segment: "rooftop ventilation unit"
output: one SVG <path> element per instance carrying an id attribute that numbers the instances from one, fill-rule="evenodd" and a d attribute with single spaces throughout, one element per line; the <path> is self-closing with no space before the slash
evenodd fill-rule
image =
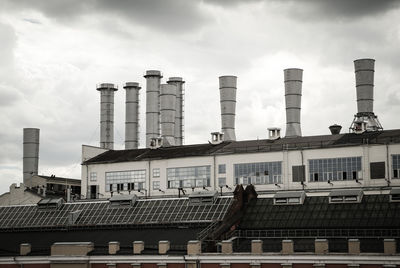
<path id="1" fill-rule="evenodd" d="M 390 202 L 400 202 L 400 188 L 392 188 L 390 192 Z"/>
<path id="2" fill-rule="evenodd" d="M 306 196 L 304 191 L 297 191 L 293 192 L 278 192 L 274 195 L 273 200 L 274 198 L 274 205 L 296 205 L 303 204 Z"/>
<path id="3" fill-rule="evenodd" d="M 77 210 L 75 211 L 69 212 L 68 217 L 68 224 L 71 225 L 75 223 L 79 217 L 82 211 L 83 210 Z"/>
<path id="4" fill-rule="evenodd" d="M 47 198 L 45 199 L 40 200 L 37 204 L 38 209 L 51 210 L 55 210 L 59 208 L 64 203 L 64 199 L 60 198 L 55 199 Z"/>
<path id="5" fill-rule="evenodd" d="M 216 145 L 222 143 L 224 140 L 224 133 L 218 132 L 212 132 L 211 135 L 211 144 Z"/>
<path id="6" fill-rule="evenodd" d="M 126 206 L 133 206 L 137 200 L 138 199 L 136 195 L 132 194 L 134 195 L 115 195 L 109 199 L 110 205 L 111 207 Z"/>
<path id="7" fill-rule="evenodd" d="M 363 193 L 364 192 L 360 189 L 351 189 L 347 190 L 332 190 L 329 195 L 329 203 L 360 203 L 362 199 Z"/>
<path id="8" fill-rule="evenodd" d="M 189 203 L 192 204 L 200 205 L 203 204 L 213 204 L 216 200 L 218 196 L 218 192 L 216 191 L 196 191 L 198 192 L 194 192 L 189 195 Z"/>
<path id="9" fill-rule="evenodd" d="M 340 132 L 342 128 L 342 126 L 335 124 L 330 126 L 329 127 L 329 128 L 331 132 L 332 135 L 336 135 L 341 133 Z"/>
<path id="10" fill-rule="evenodd" d="M 152 138 L 150 141 L 149 148 L 152 149 L 156 149 L 162 147 L 163 143 L 163 139 L 160 137 L 156 137 L 158 138 Z"/>
<path id="11" fill-rule="evenodd" d="M 275 140 L 280 138 L 280 133 L 281 129 L 279 128 L 268 128 L 268 139 L 271 140 Z"/>

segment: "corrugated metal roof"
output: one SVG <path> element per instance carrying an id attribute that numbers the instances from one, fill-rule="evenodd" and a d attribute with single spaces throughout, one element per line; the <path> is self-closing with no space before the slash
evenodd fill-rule
<path id="1" fill-rule="evenodd" d="M 350 133 L 346 134 L 330 135 L 308 136 L 292 138 L 283 138 L 275 140 L 264 139 L 260 140 L 234 141 L 226 142 L 216 145 L 208 144 L 185 145 L 181 146 L 163 147 L 155 149 L 146 148 L 129 150 L 111 150 L 103 153 L 84 162 L 83 164 L 112 163 L 132 161 L 138 161 L 160 159 L 215 155 L 228 154 L 266 152 L 270 152 L 286 150 L 309 149 L 328 148 L 350 146 L 354 146 L 364 144 L 373 144 L 400 143 L 400 129 L 395 130 L 389 130 L 374 132 L 366 132 L 362 134 L 358 134 Z"/>

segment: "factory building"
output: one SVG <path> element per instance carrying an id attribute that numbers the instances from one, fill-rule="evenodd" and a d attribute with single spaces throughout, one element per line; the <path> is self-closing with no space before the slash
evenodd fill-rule
<path id="1" fill-rule="evenodd" d="M 337 268 L 351 267 L 368 268 L 400 267 L 400 129 L 384 131 L 373 109 L 373 89 L 374 59 L 362 59 L 354 61 L 357 93 L 357 110 L 348 132 L 340 134 L 341 126 L 331 125 L 331 135 L 302 136 L 301 124 L 302 70 L 295 68 L 284 70 L 284 91 L 286 107 L 286 134 L 281 136 L 280 128 L 269 128 L 266 139 L 236 141 L 235 128 L 237 76 L 220 76 L 219 81 L 221 112 L 221 132 L 212 132 L 210 141 L 203 144 L 183 145 L 183 104 L 184 80 L 179 77 L 171 77 L 166 85 L 161 83 L 162 75 L 160 71 L 152 70 L 146 72 L 146 140 L 144 148 L 139 148 L 138 127 L 139 83 L 126 82 L 126 150 L 113 150 L 113 95 L 118 87 L 107 83 L 97 87 L 101 93 L 101 130 L 99 147 L 82 146 L 82 165 L 81 200 L 43 199 L 36 204 L 16 206 L 0 206 L 0 267 L 25 267 L 162 268 L 312 268 L 316 267 Z"/>

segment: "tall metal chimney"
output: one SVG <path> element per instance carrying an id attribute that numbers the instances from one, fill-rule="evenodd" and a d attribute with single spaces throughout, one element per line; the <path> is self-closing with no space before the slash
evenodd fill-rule
<path id="1" fill-rule="evenodd" d="M 176 95 L 177 89 L 175 85 L 169 84 L 162 84 L 160 88 L 160 100 L 161 122 L 161 134 L 163 141 L 163 146 L 175 146 L 175 124 L 176 110 L 175 112 L 176 106 Z"/>
<path id="2" fill-rule="evenodd" d="M 301 129 L 300 118 L 301 106 L 302 86 L 302 82 L 303 70 L 296 68 L 284 69 L 285 98 L 286 106 L 286 133 L 285 137 L 295 137 L 302 136 Z"/>
<path id="3" fill-rule="evenodd" d="M 151 140 L 160 136 L 160 114 L 159 107 L 160 103 L 159 99 L 160 89 L 160 81 L 162 77 L 161 72 L 157 70 L 148 70 L 144 76 L 146 79 L 146 147 L 150 147 Z"/>
<path id="4" fill-rule="evenodd" d="M 40 129 L 34 128 L 24 128 L 23 131 L 23 182 L 26 186 L 31 187 L 32 185 L 32 176 L 38 174 L 39 153 L 39 149 Z"/>
<path id="5" fill-rule="evenodd" d="M 113 123 L 114 117 L 114 91 L 117 91 L 118 89 L 114 84 L 110 83 L 103 83 L 97 86 L 97 90 L 100 91 L 101 96 L 100 113 L 100 147 L 103 148 L 112 150 L 114 146 L 114 121 Z"/>
<path id="6" fill-rule="evenodd" d="M 361 133 L 365 131 L 375 131 L 383 129 L 377 117 L 373 111 L 373 98 L 374 76 L 374 71 L 375 59 L 359 59 L 354 61 L 355 74 L 356 84 L 357 106 L 357 113 L 354 118 L 352 125 L 350 129 L 357 133 Z"/>
<path id="7" fill-rule="evenodd" d="M 139 131 L 139 91 L 141 88 L 137 82 L 127 82 L 124 86 L 126 93 L 126 112 L 125 117 L 126 115 L 125 130 L 125 149 L 137 149 L 139 144 L 138 140 L 139 134 L 138 129 Z"/>
<path id="8" fill-rule="evenodd" d="M 183 136 L 184 128 L 184 122 L 183 124 L 184 114 L 183 106 L 184 100 L 184 90 L 183 85 L 186 81 L 183 81 L 182 77 L 170 77 L 166 83 L 171 84 L 176 86 L 176 101 L 175 122 L 175 145 L 183 145 L 184 135 Z"/>
<path id="9" fill-rule="evenodd" d="M 235 128 L 235 118 L 236 102 L 237 80 L 237 76 L 220 76 L 219 79 L 220 96 L 221 116 L 221 126 L 222 124 L 221 130 L 224 134 L 224 141 L 236 141 Z"/>

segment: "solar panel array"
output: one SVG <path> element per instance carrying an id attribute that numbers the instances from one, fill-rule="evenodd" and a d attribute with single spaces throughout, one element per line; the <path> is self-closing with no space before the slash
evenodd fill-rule
<path id="1" fill-rule="evenodd" d="M 230 198 L 219 198 L 212 204 L 200 204 L 202 205 L 191 204 L 187 198 L 177 199 L 139 200 L 132 206 L 122 206 L 112 207 L 108 201 L 98 202 L 67 203 L 56 209 L 40 209 L 36 205 L 16 206 L 0 207 L 0 229 L 21 228 L 32 228 L 78 226 L 94 226 L 127 225 L 164 224 L 187 223 L 197 223 L 218 221 L 223 219 L 227 211 L 233 200 Z M 80 211 L 79 216 L 71 222 L 69 218 L 70 213 Z"/>

